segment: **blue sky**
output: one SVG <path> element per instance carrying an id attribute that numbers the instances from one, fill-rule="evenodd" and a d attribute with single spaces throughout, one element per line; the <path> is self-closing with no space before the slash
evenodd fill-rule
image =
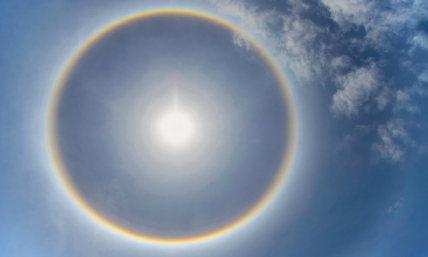
<path id="1" fill-rule="evenodd" d="M 409 0 L 372 1 L 368 0 L 270 1 L 211 0 L 207 1 L 6 1 L 0 2 L 0 218 L 0 256 L 351 256 L 427 256 L 428 224 L 427 154 L 428 38 L 428 5 L 425 1 Z M 261 44 L 272 57 L 286 76 L 296 104 L 299 134 L 294 165 L 284 184 L 269 206 L 249 223 L 225 235 L 210 241 L 182 246 L 163 246 L 133 241 L 112 232 L 96 223 L 78 208 L 62 189 L 53 173 L 46 146 L 45 127 L 46 110 L 53 85 L 65 62 L 80 45 L 96 32 L 112 22 L 138 12 L 165 8 L 177 8 L 201 11 L 230 22 Z M 226 45 L 247 51 L 245 42 L 232 38 Z M 272 120 L 262 132 L 265 137 L 276 136 L 267 129 L 275 127 Z M 228 103 L 222 103 L 221 117 L 229 117 Z M 243 189 L 229 192 L 237 197 L 249 197 Z M 252 175 L 242 180 L 249 185 L 257 182 Z M 220 103 L 224 99 L 219 92 L 219 99 L 213 98 L 211 103 Z M 243 156 L 250 153 L 240 149 L 236 156 Z M 231 99 L 239 101 L 239 94 L 231 94 Z M 276 95 L 273 88 L 269 94 Z M 238 115 L 247 116 L 244 111 Z"/>

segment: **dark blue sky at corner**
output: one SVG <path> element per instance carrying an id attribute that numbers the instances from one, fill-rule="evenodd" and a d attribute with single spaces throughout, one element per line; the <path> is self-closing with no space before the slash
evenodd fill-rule
<path id="1" fill-rule="evenodd" d="M 0 3 L 0 217 L 0 256 L 302 256 L 427 256 L 428 226 L 427 217 L 428 175 L 427 150 L 428 42 L 427 28 L 428 8 L 424 1 L 365 1 L 341 3 L 333 1 L 213 1 L 58 1 L 54 2 L 4 1 Z M 52 173 L 44 137 L 46 108 L 53 83 L 65 61 L 91 35 L 109 23 L 141 10 L 175 8 L 200 10 L 231 22 L 263 45 L 286 75 L 295 100 L 299 125 L 299 137 L 294 166 L 282 189 L 265 211 L 250 223 L 224 237 L 208 242 L 180 247 L 166 247 L 134 242 L 110 232 L 97 225 L 77 208 L 61 189 Z M 230 46 L 246 49 L 231 39 Z"/>

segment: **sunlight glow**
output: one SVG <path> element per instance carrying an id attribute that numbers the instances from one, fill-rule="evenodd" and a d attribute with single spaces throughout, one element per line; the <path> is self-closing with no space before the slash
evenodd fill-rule
<path id="1" fill-rule="evenodd" d="M 194 127 L 192 122 L 188 115 L 176 109 L 168 113 L 161 118 L 158 122 L 157 126 L 159 130 L 161 136 L 163 140 L 173 146 L 181 146 L 190 140 L 193 133 Z"/>

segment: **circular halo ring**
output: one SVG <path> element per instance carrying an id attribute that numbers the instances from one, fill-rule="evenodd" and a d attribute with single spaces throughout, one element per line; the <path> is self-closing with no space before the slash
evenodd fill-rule
<path id="1" fill-rule="evenodd" d="M 114 231 L 127 237 L 148 242 L 162 244 L 176 244 L 191 243 L 205 240 L 219 236 L 238 227 L 248 221 L 263 209 L 264 209 L 281 187 L 291 166 L 293 161 L 297 138 L 297 122 L 293 98 L 284 76 L 267 52 L 256 42 L 250 38 L 233 25 L 226 22 L 218 18 L 200 12 L 184 10 L 176 10 L 158 10 L 145 12 L 130 16 L 115 22 L 105 27 L 94 35 L 82 45 L 78 49 L 67 61 L 65 65 L 60 72 L 52 90 L 47 111 L 46 128 L 46 136 L 49 156 L 52 163 L 55 174 L 61 185 L 76 204 L 88 215 L 97 222 Z M 57 124 L 58 109 L 60 101 L 65 85 L 65 81 L 79 59 L 84 55 L 88 48 L 99 40 L 110 31 L 134 20 L 141 19 L 156 15 L 186 15 L 201 18 L 223 26 L 240 35 L 250 42 L 252 46 L 258 53 L 262 55 L 275 75 L 280 85 L 287 116 L 287 141 L 281 163 L 274 180 L 263 196 L 258 201 L 247 213 L 238 219 L 223 227 L 214 231 L 198 236 L 182 238 L 167 238 L 153 237 L 129 231 L 111 222 L 95 211 L 82 197 L 77 191 L 68 177 L 65 165 L 63 163 L 58 143 Z"/>

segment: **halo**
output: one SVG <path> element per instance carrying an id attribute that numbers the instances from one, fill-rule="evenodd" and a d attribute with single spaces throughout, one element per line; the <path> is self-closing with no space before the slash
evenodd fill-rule
<path id="1" fill-rule="evenodd" d="M 83 211 L 98 223 L 126 237 L 148 242 L 162 244 L 178 244 L 198 242 L 219 236 L 236 228 L 247 222 L 268 205 L 280 188 L 284 181 L 293 161 L 296 143 L 297 133 L 297 123 L 293 99 L 284 76 L 264 49 L 256 42 L 240 31 L 234 26 L 218 18 L 199 12 L 183 10 L 157 10 L 153 11 L 145 12 L 130 16 L 115 22 L 105 27 L 90 38 L 71 56 L 59 74 L 52 91 L 47 111 L 46 128 L 46 136 L 49 156 L 52 163 L 55 174 L 61 185 L 76 204 Z M 243 37 L 265 60 L 274 74 L 280 86 L 286 113 L 287 113 L 287 128 L 286 135 L 287 141 L 281 163 L 274 180 L 264 194 L 253 206 L 246 214 L 223 227 L 211 232 L 198 236 L 182 238 L 166 238 L 154 237 L 129 231 L 113 223 L 94 210 L 83 198 L 76 189 L 68 177 L 66 168 L 63 162 L 60 149 L 58 144 L 57 121 L 60 100 L 65 87 L 65 81 L 79 59 L 84 55 L 88 48 L 98 41 L 107 33 L 129 22 L 136 20 L 158 15 L 179 15 L 196 17 L 207 20 L 227 28 Z"/>

